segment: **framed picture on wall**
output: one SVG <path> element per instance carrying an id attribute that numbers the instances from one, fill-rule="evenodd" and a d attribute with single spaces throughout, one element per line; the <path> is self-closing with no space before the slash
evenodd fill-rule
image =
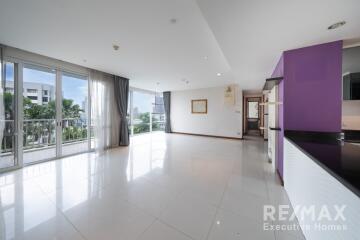
<path id="1" fill-rule="evenodd" d="M 207 114 L 207 99 L 199 99 L 195 100 L 191 100 L 191 110 L 192 114 Z"/>

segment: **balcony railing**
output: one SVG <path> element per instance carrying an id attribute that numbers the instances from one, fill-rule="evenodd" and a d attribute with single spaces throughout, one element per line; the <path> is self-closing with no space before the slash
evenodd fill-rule
<path id="1" fill-rule="evenodd" d="M 27 150 L 37 148 L 47 147 L 52 146 L 56 144 L 56 119 L 34 119 L 30 120 L 23 120 L 23 144 L 24 150 Z"/>
<path id="2" fill-rule="evenodd" d="M 56 144 L 56 119 L 33 119 L 31 120 L 23 120 L 23 146 L 24 150 L 28 150 L 47 147 L 54 147 Z M 88 136 L 88 124 L 86 119 L 76 118 L 67 118 L 62 120 L 62 143 L 64 144 L 78 142 L 87 140 Z M 15 126 L 13 120 L 4 120 L 0 122 L 5 122 L 3 139 L 1 145 L 1 153 L 13 152 L 15 144 L 14 132 Z"/>
<path id="3" fill-rule="evenodd" d="M 87 140 L 88 136 L 88 122 L 86 119 L 76 118 L 68 118 L 62 120 L 62 143 L 68 143 L 82 141 Z"/>
<path id="4" fill-rule="evenodd" d="M 1 149 L 0 153 L 2 154 L 3 153 L 11 152 L 13 151 L 14 141 L 15 141 L 14 134 L 15 125 L 14 124 L 14 120 L 0 120 L 0 123 L 4 129 L 3 132 L 3 138 L 1 144 Z"/>
<path id="5" fill-rule="evenodd" d="M 143 133 L 150 132 L 150 125 L 152 125 L 151 131 L 164 131 L 165 129 L 165 122 L 163 121 L 155 121 L 157 122 L 147 123 L 145 122 L 135 123 L 132 125 L 130 125 L 130 128 L 132 128 L 134 134 L 138 134 Z"/>

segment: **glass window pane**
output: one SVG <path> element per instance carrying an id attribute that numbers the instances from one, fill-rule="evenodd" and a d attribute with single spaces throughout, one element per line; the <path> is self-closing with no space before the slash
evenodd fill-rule
<path id="1" fill-rule="evenodd" d="M 14 134 L 15 130 L 15 114 L 16 110 L 15 101 L 14 70 L 14 63 L 5 63 L 4 70 L 5 81 L 0 81 L 1 86 L 0 91 L 0 116 L 0 137 L 1 141 L 0 162 L 0 168 L 4 168 L 11 167 L 15 165 L 15 157 L 14 153 L 15 145 L 15 138 Z M 2 67 L 0 63 L 0 68 Z"/>
<path id="2" fill-rule="evenodd" d="M 32 163 L 33 162 L 56 157 L 56 108 L 55 99 L 56 75 L 54 70 L 43 68 L 36 66 L 26 66 L 23 70 L 23 113 L 24 117 L 23 124 L 23 142 L 24 150 L 23 154 L 24 164 Z M 43 95 L 45 91 L 47 91 L 47 96 Z"/>
<path id="3" fill-rule="evenodd" d="M 138 91 L 133 91 L 133 110 L 132 112 L 133 116 L 133 120 L 132 125 L 133 123 L 134 134 L 145 133 L 150 131 L 150 116 L 152 109 L 151 102 L 152 104 L 152 95 L 150 94 Z"/>
<path id="4" fill-rule="evenodd" d="M 258 118 L 259 114 L 258 113 L 258 102 L 248 102 L 248 118 Z"/>
<path id="5" fill-rule="evenodd" d="M 132 104 L 128 107 L 132 106 L 131 112 L 132 116 L 131 121 L 131 126 L 134 134 L 145 133 L 152 131 L 165 131 L 165 114 L 164 110 L 163 97 L 161 93 L 149 93 L 144 91 L 138 90 L 131 90 L 131 95 L 130 93 Z"/>
<path id="6" fill-rule="evenodd" d="M 66 73 L 62 73 L 62 78 L 62 146 L 62 155 L 68 155 L 88 151 L 89 147 L 88 142 L 88 81 L 86 77 L 78 75 Z"/>
<path id="7" fill-rule="evenodd" d="M 164 131 L 165 129 L 165 116 L 163 100 L 163 96 L 159 94 L 155 94 L 153 97 L 153 103 L 152 122 L 152 131 Z"/>

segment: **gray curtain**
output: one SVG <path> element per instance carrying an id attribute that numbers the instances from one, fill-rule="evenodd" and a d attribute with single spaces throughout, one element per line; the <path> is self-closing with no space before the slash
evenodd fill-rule
<path id="1" fill-rule="evenodd" d="M 115 99 L 120 116 L 119 139 L 119 146 L 128 146 L 129 144 L 129 137 L 128 122 L 126 117 L 127 115 L 128 100 L 129 92 L 129 79 L 117 76 L 114 76 L 114 89 Z"/>
<path id="2" fill-rule="evenodd" d="M 163 92 L 163 95 L 164 107 L 166 119 L 165 126 L 165 132 L 167 133 L 171 133 L 171 123 L 170 114 L 171 96 L 171 92 Z"/>

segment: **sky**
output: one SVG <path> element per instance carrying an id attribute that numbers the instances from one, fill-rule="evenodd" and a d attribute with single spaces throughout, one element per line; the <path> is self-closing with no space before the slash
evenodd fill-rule
<path id="1" fill-rule="evenodd" d="M 150 112 L 152 111 L 152 104 L 154 97 L 153 95 L 148 94 L 140 92 L 134 91 L 133 94 L 133 108 L 137 107 L 139 111 L 139 113 Z"/>
<path id="2" fill-rule="evenodd" d="M 75 104 L 77 104 L 82 108 L 82 103 L 88 95 L 88 82 L 82 79 L 77 78 L 73 75 L 68 74 L 64 74 L 62 78 L 62 93 L 64 98 L 69 99 L 73 99 Z M 23 75 L 24 82 L 31 82 L 51 85 L 55 87 L 55 82 L 56 77 L 54 72 L 47 72 L 29 68 L 24 68 Z M 7 63 L 6 72 L 6 76 L 8 81 L 13 81 L 14 77 L 14 70 L 13 65 Z"/>

